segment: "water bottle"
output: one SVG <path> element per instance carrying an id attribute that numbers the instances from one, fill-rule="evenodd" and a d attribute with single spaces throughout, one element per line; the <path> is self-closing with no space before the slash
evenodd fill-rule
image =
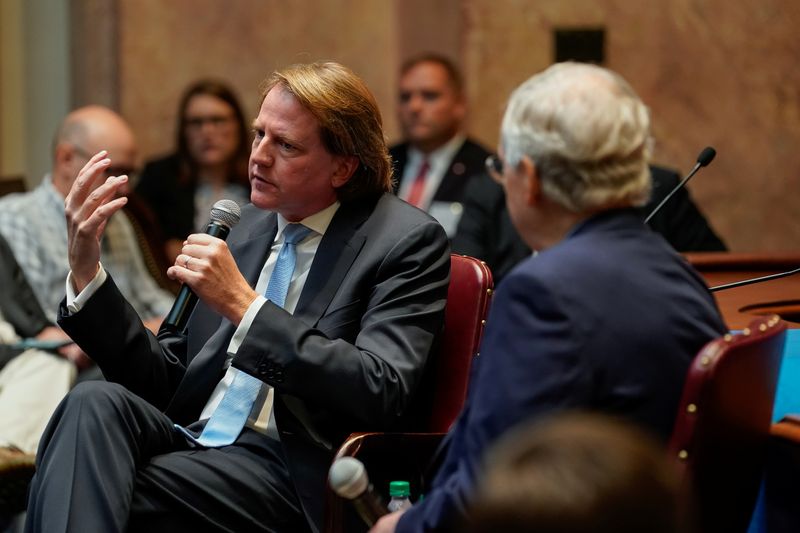
<path id="1" fill-rule="evenodd" d="M 389 493 L 391 498 L 388 504 L 388 511 L 393 512 L 406 509 L 412 506 L 412 502 L 410 500 L 410 489 L 408 481 L 390 481 Z"/>

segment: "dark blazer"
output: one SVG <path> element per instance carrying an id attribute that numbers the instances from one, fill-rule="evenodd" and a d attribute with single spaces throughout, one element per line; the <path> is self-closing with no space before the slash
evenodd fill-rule
<path id="1" fill-rule="evenodd" d="M 45 327 L 53 325 L 47 318 L 27 281 L 21 268 L 17 262 L 10 247 L 4 237 L 0 236 L 0 295 L 0 310 L 4 319 L 14 327 L 18 335 L 22 337 L 33 337 L 42 331 Z"/>
<path id="2" fill-rule="evenodd" d="M 320 244 L 293 317 L 269 301 L 259 311 L 232 364 L 275 388 L 274 414 L 292 478 L 310 521 L 318 525 L 322 522 L 322 504 L 326 475 L 335 449 L 352 430 L 384 430 L 414 427 L 406 415 L 423 372 L 427 356 L 441 328 L 449 278 L 449 249 L 444 231 L 432 218 L 388 193 L 378 198 L 340 206 Z M 200 303 L 190 319 L 187 335 L 148 334 L 112 282 L 106 282 L 77 314 L 68 317 L 62 305 L 59 323 L 100 366 L 108 380 L 120 383 L 164 411 L 176 423 L 184 425 L 194 422 L 223 374 L 226 350 L 236 327 Z M 240 270 L 254 286 L 277 233 L 277 215 L 246 205 L 240 222 L 232 231 L 227 242 Z"/>
<path id="3" fill-rule="evenodd" d="M 4 237 L 0 236 L 0 296 L 0 311 L 4 320 L 13 326 L 17 334 L 21 337 L 34 337 L 46 327 L 52 325 L 41 308 L 36 297 L 28 283 L 21 268 L 17 262 L 10 247 Z M 22 351 L 0 344 L 0 368 L 4 365 L 7 360 Z"/>
<path id="4" fill-rule="evenodd" d="M 181 174 L 180 158 L 175 154 L 150 161 L 145 165 L 137 184 L 135 191 L 145 203 L 155 216 L 160 227 L 160 232 L 164 239 L 184 239 L 190 234 L 196 232 L 195 223 L 196 208 L 195 203 L 196 184 L 192 181 L 181 182 L 178 178 Z M 244 175 L 240 180 L 244 186 L 250 188 Z"/>
<path id="5" fill-rule="evenodd" d="M 484 173 L 472 180 L 463 198 L 464 211 L 452 244 L 454 252 L 472 256 L 484 260 L 492 271 L 495 284 L 499 283 L 508 272 L 523 259 L 530 255 L 531 251 L 518 235 L 509 217 L 505 202 L 505 193 L 501 186 Z M 653 230 L 659 233 L 679 252 L 709 251 L 726 251 L 725 245 L 693 202 L 688 190 L 684 187 L 678 191 L 648 223 Z M 655 166 L 650 166 L 653 185 L 650 201 L 639 210 L 644 219 L 680 181 L 680 176 L 671 170 Z"/>
<path id="6" fill-rule="evenodd" d="M 515 425 L 566 410 L 589 410 L 625 417 L 666 441 L 671 431 L 687 368 L 703 344 L 727 331 L 711 294 L 694 269 L 659 237 L 645 227 L 634 210 L 605 212 L 578 225 L 564 241 L 515 267 L 496 292 L 465 407 L 449 437 L 450 446 L 446 458 L 423 502 L 413 507 L 401 519 L 396 532 L 432 531 L 463 512 L 486 448 Z"/>
<path id="7" fill-rule="evenodd" d="M 147 163 L 143 170 L 136 187 L 136 192 L 145 202 L 156 217 L 160 226 L 164 238 L 169 239 L 175 238 L 182 239 L 194 232 L 195 210 L 194 198 L 195 188 L 193 183 L 180 183 L 178 179 L 180 172 L 180 164 L 177 155 L 173 154 Z"/>
<path id="8" fill-rule="evenodd" d="M 486 158 L 490 155 L 489 151 L 473 140 L 467 138 L 461 147 L 456 153 L 435 194 L 431 201 L 460 202 L 468 183 L 476 176 L 484 172 Z M 394 175 L 396 180 L 394 190 L 396 194 L 408 159 L 409 143 L 401 143 L 390 147 L 389 151 L 393 162 Z"/>

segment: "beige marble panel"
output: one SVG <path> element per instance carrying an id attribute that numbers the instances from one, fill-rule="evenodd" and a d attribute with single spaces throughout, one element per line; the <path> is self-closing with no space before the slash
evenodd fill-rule
<path id="1" fill-rule="evenodd" d="M 180 95 L 188 84 L 200 77 L 217 77 L 228 81 L 237 91 L 247 114 L 254 117 L 259 103 L 259 85 L 271 71 L 292 63 L 320 60 L 335 60 L 344 63 L 363 77 L 383 109 L 392 109 L 397 58 L 393 3 L 362 0 L 313 1 L 237 0 L 228 1 L 210 0 L 119 0 L 120 24 L 120 99 L 122 112 L 131 122 L 139 138 L 142 154 L 147 157 L 170 151 L 173 145 L 174 119 Z M 391 131 L 394 127 L 394 118 L 390 114 L 383 117 Z"/>
<path id="2" fill-rule="evenodd" d="M 521 81 L 551 63 L 553 54 L 552 30 L 558 27 L 605 26 L 607 65 L 627 78 L 651 108 L 657 145 L 656 161 L 686 171 L 692 166 L 696 154 L 707 144 L 718 150 L 717 160 L 692 181 L 690 191 L 734 250 L 791 250 L 800 248 L 800 224 L 793 222 L 800 200 L 797 195 L 800 173 L 800 77 L 800 41 L 796 37 L 800 21 L 800 5 L 794 0 L 768 0 L 760 2 L 729 2 L 722 0 L 673 0 L 633 2 L 626 0 L 538 0 L 466 0 L 467 9 L 465 59 L 473 108 L 471 126 L 485 141 L 496 143 L 499 113 L 510 90 Z"/>
<path id="3" fill-rule="evenodd" d="M 800 176 L 800 94 L 800 42 L 795 35 L 800 23 L 800 4 L 795 0 L 762 0 L 754 3 L 719 0 L 450 0 L 430 11 L 432 19 L 416 26 L 415 17 L 425 17 L 424 2 L 395 0 L 302 0 L 279 2 L 272 0 L 119 0 L 119 103 L 140 138 L 143 156 L 149 157 L 171 149 L 175 108 L 183 87 L 200 76 L 217 76 L 228 80 L 239 91 L 248 113 L 256 113 L 259 84 L 271 70 L 299 60 L 336 59 L 354 68 L 373 89 L 383 112 L 389 139 L 397 138 L 394 98 L 397 69 L 402 57 L 426 43 L 460 59 L 464 68 L 471 105 L 468 130 L 489 145 L 495 145 L 500 116 L 510 90 L 533 73 L 549 65 L 553 56 L 553 28 L 603 26 L 607 29 L 606 64 L 627 77 L 653 111 L 657 162 L 687 171 L 704 145 L 717 147 L 717 160 L 689 184 L 693 195 L 735 251 L 798 249 L 800 224 L 794 224 L 795 196 Z"/>

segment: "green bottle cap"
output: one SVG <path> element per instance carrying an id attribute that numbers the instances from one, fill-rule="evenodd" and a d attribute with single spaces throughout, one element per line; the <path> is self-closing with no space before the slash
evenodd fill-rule
<path id="1" fill-rule="evenodd" d="M 390 481 L 389 493 L 391 497 L 410 497 L 410 491 L 409 482 L 405 481 Z"/>

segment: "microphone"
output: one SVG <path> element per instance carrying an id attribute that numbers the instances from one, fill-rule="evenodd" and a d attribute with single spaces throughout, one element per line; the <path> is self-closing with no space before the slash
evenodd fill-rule
<path id="1" fill-rule="evenodd" d="M 798 268 L 793 270 L 785 272 L 768 275 L 756 278 L 753 278 L 716 286 L 709 288 L 709 291 L 714 292 L 748 285 L 786 277 L 800 272 L 800 268 Z"/>
<path id="2" fill-rule="evenodd" d="M 206 229 L 206 234 L 225 240 L 228 236 L 231 228 L 239 222 L 241 214 L 240 206 L 234 201 L 227 199 L 223 199 L 216 202 L 211 209 L 210 221 Z M 164 320 L 160 329 L 165 329 L 172 333 L 181 333 L 185 328 L 189 318 L 197 303 L 198 298 L 188 285 L 183 285 L 171 309 Z"/>
<path id="3" fill-rule="evenodd" d="M 717 153 L 713 147 L 707 146 L 701 152 L 698 156 L 695 164 L 693 168 L 685 178 L 674 188 L 668 194 L 653 210 L 645 219 L 645 223 L 648 223 L 651 218 L 655 215 L 672 196 L 688 182 L 701 167 L 704 167 L 711 163 Z"/>
<path id="4" fill-rule="evenodd" d="M 338 496 L 352 501 L 359 514 L 367 525 L 372 526 L 384 515 L 388 514 L 388 508 L 384 505 L 382 500 L 369 482 L 364 465 L 361 461 L 352 457 L 343 457 L 335 460 L 329 471 L 329 485 Z"/>

